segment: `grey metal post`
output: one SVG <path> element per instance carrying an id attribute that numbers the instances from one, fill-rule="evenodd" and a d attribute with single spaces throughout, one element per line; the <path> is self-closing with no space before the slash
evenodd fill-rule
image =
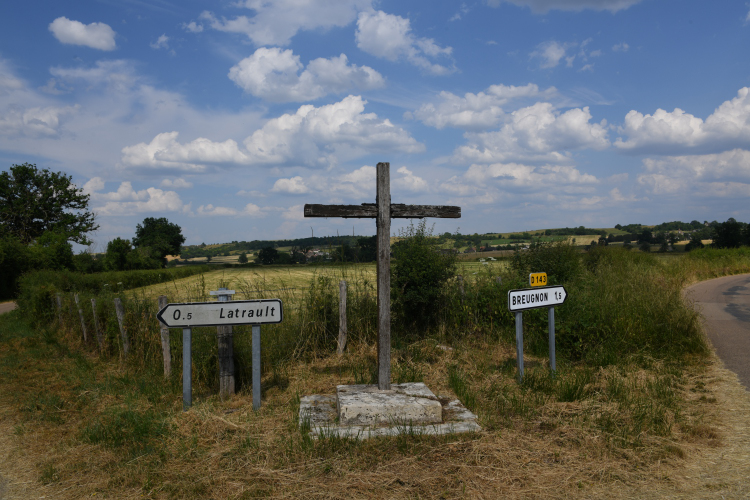
<path id="1" fill-rule="evenodd" d="M 549 350 L 550 368 L 553 373 L 556 372 L 555 344 L 555 320 L 554 307 L 549 307 L 548 312 L 549 341 Z"/>
<path id="2" fill-rule="evenodd" d="M 253 402 L 253 410 L 258 411 L 261 405 L 261 332 L 260 325 L 252 325 L 252 380 Z"/>
<path id="3" fill-rule="evenodd" d="M 339 308 L 339 331 L 337 353 L 338 355 L 342 355 L 347 343 L 347 317 L 346 313 L 347 299 L 347 284 L 345 280 L 341 280 L 339 284 L 340 293 Z"/>
<path id="4" fill-rule="evenodd" d="M 192 387 L 191 352 L 191 347 L 192 333 L 191 328 L 184 328 L 183 331 L 183 410 L 186 411 L 192 406 Z"/>
<path id="5" fill-rule="evenodd" d="M 523 331 L 522 312 L 515 312 L 516 332 L 517 356 L 517 363 L 519 382 L 522 382 L 523 378 L 524 369 L 523 354 Z"/>

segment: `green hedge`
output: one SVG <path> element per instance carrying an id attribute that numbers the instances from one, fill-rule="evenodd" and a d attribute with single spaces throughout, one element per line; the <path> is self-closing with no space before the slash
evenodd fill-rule
<path id="1" fill-rule="evenodd" d="M 98 295 L 105 292 L 116 292 L 175 280 L 202 273 L 211 271 L 210 266 L 188 266 L 169 269 L 118 271 L 90 274 L 85 274 L 69 271 L 40 270 L 29 272 L 19 278 L 19 292 L 17 302 L 22 313 L 28 318 L 37 321 L 50 315 L 50 307 L 57 293 L 73 292 L 91 295 Z"/>

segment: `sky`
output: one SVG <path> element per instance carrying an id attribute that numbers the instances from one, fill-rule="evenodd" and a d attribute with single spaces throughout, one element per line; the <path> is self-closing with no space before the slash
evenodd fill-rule
<path id="1" fill-rule="evenodd" d="M 204 2 L 193 0 L 34 0 L 4 4 L 0 18 L 0 169 L 27 162 L 68 175 L 88 194 L 100 228 L 91 235 L 99 252 L 115 237 L 133 238 L 136 225 L 148 217 L 164 217 L 180 226 L 188 244 L 376 233 L 372 219 L 304 219 L 304 203 L 358 204 L 375 202 L 375 164 L 390 162 L 392 203 L 460 205 L 462 219 L 431 219 L 435 232 L 488 233 L 571 226 L 604 227 L 631 223 L 654 224 L 670 220 L 750 220 L 750 5 L 742 0 L 483 0 L 466 2 L 365 0 L 243 0 Z M 393 234 L 409 221 L 394 221 Z"/>

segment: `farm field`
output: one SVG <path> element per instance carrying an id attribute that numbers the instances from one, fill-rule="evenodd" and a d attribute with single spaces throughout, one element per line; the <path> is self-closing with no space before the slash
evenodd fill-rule
<path id="1" fill-rule="evenodd" d="M 340 265 L 308 265 L 266 266 L 251 268 L 236 268 L 218 269 L 208 273 L 132 290 L 132 295 L 153 298 L 166 294 L 171 301 L 184 300 L 203 300 L 210 290 L 216 290 L 220 287 L 237 290 L 236 299 L 241 297 L 256 298 L 258 291 L 269 291 L 281 289 L 306 289 L 312 281 L 320 277 L 328 277 L 336 282 L 342 280 L 374 283 L 376 278 L 376 267 L 374 263 Z M 507 263 L 503 261 L 488 262 L 468 261 L 458 261 L 457 266 L 457 274 L 463 275 L 467 280 L 479 273 L 498 273 L 507 268 Z M 486 258 L 485 254 L 479 254 L 479 258 Z"/>

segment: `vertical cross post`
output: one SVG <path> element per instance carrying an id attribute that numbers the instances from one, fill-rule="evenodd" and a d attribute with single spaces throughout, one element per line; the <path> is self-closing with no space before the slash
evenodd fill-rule
<path id="1" fill-rule="evenodd" d="M 390 308 L 390 231 L 392 218 L 422 218 L 427 217 L 450 218 L 461 218 L 461 207 L 453 206 L 419 205 L 391 204 L 389 162 L 377 163 L 376 204 L 364 203 L 360 205 L 328 205 L 308 204 L 304 205 L 304 217 L 313 217 L 375 218 L 377 230 L 377 294 L 378 316 L 378 390 L 390 390 L 390 336 L 391 317 Z"/>
<path id="2" fill-rule="evenodd" d="M 391 209 L 389 163 L 377 163 L 377 193 L 376 197 L 377 213 L 376 221 L 377 233 L 377 295 L 378 317 L 378 340 L 377 344 L 378 360 L 378 390 L 390 390 L 391 386 L 390 381 L 390 328 L 391 324 L 390 303 L 390 241 Z"/>

